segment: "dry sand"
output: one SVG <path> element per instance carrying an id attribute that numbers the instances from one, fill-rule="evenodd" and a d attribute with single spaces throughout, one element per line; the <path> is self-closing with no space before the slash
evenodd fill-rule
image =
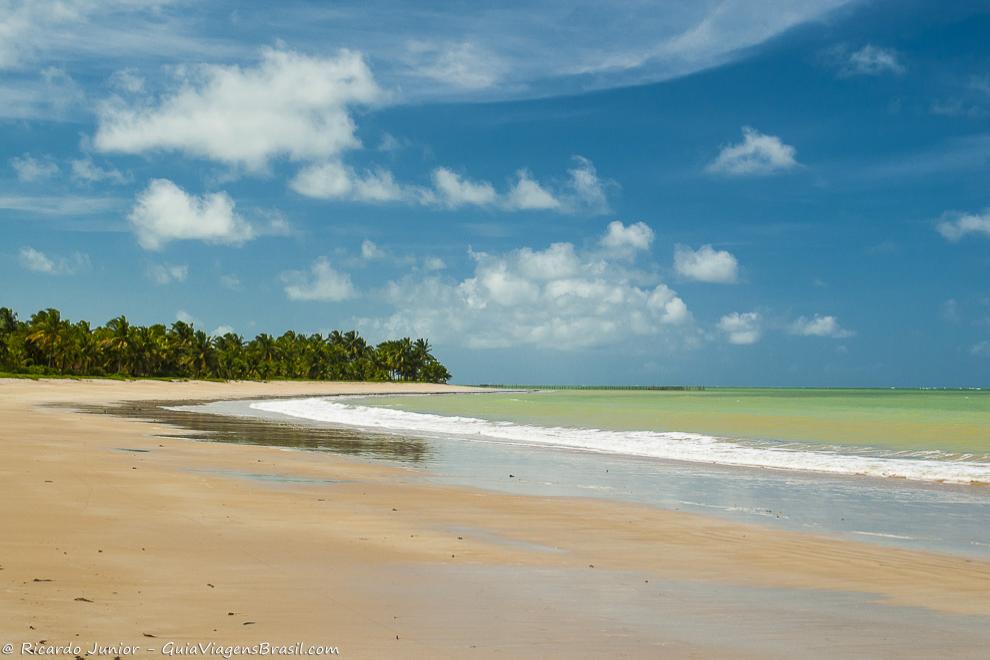
<path id="1" fill-rule="evenodd" d="M 984 657 L 990 641 L 990 562 L 896 549 L 738 524 L 697 515 L 596 500 L 527 497 L 427 484 L 419 473 L 326 454 L 161 437 L 175 430 L 148 422 L 74 412 L 51 403 L 107 404 L 130 400 L 210 399 L 457 388 L 373 384 L 152 382 L 0 380 L 0 643 L 39 642 L 80 645 L 84 656 L 94 642 L 140 645 L 139 657 L 157 657 L 165 642 L 235 644 L 259 641 L 334 645 L 351 658 L 552 657 Z M 247 474 L 298 478 L 292 483 L 245 478 Z"/>

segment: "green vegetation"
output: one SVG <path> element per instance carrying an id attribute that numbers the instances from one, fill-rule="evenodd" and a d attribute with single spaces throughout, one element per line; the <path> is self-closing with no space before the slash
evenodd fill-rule
<path id="1" fill-rule="evenodd" d="M 140 326 L 130 324 L 124 316 L 117 317 L 94 329 L 85 320 L 73 323 L 63 318 L 58 310 L 49 308 L 36 313 L 26 322 L 20 321 L 12 310 L 3 306 L 0 310 L 0 371 L 31 376 L 53 375 L 267 380 L 274 379 L 446 382 L 450 377 L 448 370 L 433 356 L 428 340 L 407 338 L 385 341 L 372 347 L 355 331 L 305 335 L 289 331 L 277 338 L 263 333 L 248 341 L 233 333 L 213 337 L 180 320 L 167 327 L 163 324 Z"/>

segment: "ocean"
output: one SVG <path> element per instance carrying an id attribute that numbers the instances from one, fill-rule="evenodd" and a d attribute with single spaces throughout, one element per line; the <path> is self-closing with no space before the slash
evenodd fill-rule
<path id="1" fill-rule="evenodd" d="M 754 389 L 711 389 L 703 391 L 584 390 L 527 391 L 469 394 L 322 397 L 215 403 L 185 408 L 209 413 L 261 418 L 366 435 L 369 449 L 364 457 L 417 468 L 417 479 L 532 495 L 602 498 L 720 516 L 730 519 L 905 547 L 987 557 L 990 547 L 990 391 Z M 383 442 L 417 449 L 403 454 L 382 452 Z M 337 451 L 332 443 L 317 443 L 307 449 Z"/>
<path id="2" fill-rule="evenodd" d="M 483 438 L 493 442 L 524 444 L 672 460 L 775 469 L 898 478 L 935 482 L 990 484 L 990 391 L 718 389 L 686 392 L 637 390 L 543 391 L 469 395 L 408 395 L 327 400 L 315 399 L 258 403 L 255 408 L 307 419 L 379 430 Z"/>

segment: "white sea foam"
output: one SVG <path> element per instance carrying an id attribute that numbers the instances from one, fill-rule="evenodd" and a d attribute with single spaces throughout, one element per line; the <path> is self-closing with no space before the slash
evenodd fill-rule
<path id="1" fill-rule="evenodd" d="M 353 404 L 344 399 L 307 398 L 300 399 L 264 401 L 251 404 L 251 408 L 299 418 L 384 432 L 428 436 L 451 436 L 496 442 L 545 446 L 682 461 L 773 469 L 808 471 L 954 483 L 990 483 L 990 462 L 918 458 L 845 452 L 841 449 L 818 450 L 771 444 L 749 444 L 736 440 L 686 432 L 618 431 L 564 427 L 544 427 L 466 417 L 426 414 Z"/>

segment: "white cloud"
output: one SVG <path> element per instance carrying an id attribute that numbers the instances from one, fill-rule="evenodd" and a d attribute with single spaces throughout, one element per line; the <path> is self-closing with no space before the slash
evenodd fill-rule
<path id="1" fill-rule="evenodd" d="M 886 49 L 868 44 L 850 53 L 844 53 L 845 58 L 840 71 L 845 76 L 860 75 L 875 76 L 889 73 L 897 75 L 903 74 L 907 69 L 900 63 L 897 53 L 890 49 Z"/>
<path id="2" fill-rule="evenodd" d="M 18 257 L 21 266 L 30 271 L 54 275 L 72 275 L 90 267 L 90 261 L 87 255 L 76 252 L 70 257 L 49 256 L 33 247 L 27 246 L 20 249 Z"/>
<path id="3" fill-rule="evenodd" d="M 679 245 L 675 246 L 674 257 L 674 264 L 676 272 L 683 278 L 702 282 L 713 283 L 732 284 L 738 282 L 738 261 L 730 252 L 716 250 L 710 245 L 705 244 L 697 250 L 692 250 L 689 246 Z"/>
<path id="4" fill-rule="evenodd" d="M 186 280 L 188 275 L 188 266 L 184 265 L 161 263 L 163 264 L 150 264 L 147 271 L 150 279 L 159 285 L 165 285 L 174 282 L 181 282 Z"/>
<path id="5" fill-rule="evenodd" d="M 407 52 L 403 58 L 413 76 L 420 76 L 440 83 L 446 87 L 465 90 L 481 90 L 491 87 L 497 83 L 506 71 L 506 67 L 495 54 L 480 47 L 475 43 L 467 42 L 440 44 L 422 41 L 412 41 L 407 46 Z"/>
<path id="6" fill-rule="evenodd" d="M 126 68 L 114 72 L 109 78 L 108 83 L 111 87 L 124 93 L 131 94 L 138 94 L 144 91 L 145 87 L 145 81 L 143 77 L 139 72 L 132 68 Z"/>
<path id="7" fill-rule="evenodd" d="M 35 158 L 29 154 L 24 154 L 23 156 L 10 158 L 10 164 L 14 169 L 19 180 L 26 182 L 32 182 L 39 181 L 51 178 L 59 173 L 59 166 L 50 158 L 45 158 L 39 159 Z"/>
<path id="8" fill-rule="evenodd" d="M 568 171 L 570 179 L 564 198 L 564 204 L 572 213 L 581 210 L 596 214 L 604 214 L 610 211 L 606 190 L 606 183 L 599 178 L 595 167 L 590 160 L 582 156 L 573 156 L 575 166 Z"/>
<path id="9" fill-rule="evenodd" d="M 743 313 L 733 312 L 721 317 L 717 328 L 727 336 L 729 343 L 740 345 L 751 345 L 759 341 L 762 335 L 762 316 L 757 312 L 751 312 Z"/>
<path id="10" fill-rule="evenodd" d="M 181 309 L 176 312 L 176 320 L 190 325 L 195 325 L 199 324 L 199 321 L 189 313 L 185 310 Z"/>
<path id="11" fill-rule="evenodd" d="M 224 192 L 206 194 L 200 197 L 191 196 L 168 179 L 154 179 L 143 192 L 138 195 L 135 205 L 129 216 L 129 220 L 141 246 L 150 250 L 159 250 L 172 240 L 200 240 L 210 243 L 241 244 L 253 238 L 256 233 L 253 227 L 235 213 L 233 200 Z"/>
<path id="12" fill-rule="evenodd" d="M 173 0 L 4 0 L 0 5 L 0 69 L 22 69 L 37 65 L 37 61 L 80 61 L 89 58 L 104 62 L 118 58 L 129 61 L 142 56 L 161 57 L 165 55 L 178 59 L 195 54 L 200 55 L 212 48 L 229 52 L 229 48 L 216 48 L 218 42 L 192 34 L 192 25 L 173 12 L 162 12 Z"/>
<path id="13" fill-rule="evenodd" d="M 284 156 L 294 160 L 327 160 L 359 145 L 349 106 L 373 104 L 383 96 L 361 54 L 345 50 L 332 57 L 312 57 L 287 50 L 265 48 L 258 67 L 207 65 L 180 71 L 177 90 L 154 103 L 141 107 L 117 97 L 103 104 L 99 111 L 99 125 L 92 144 L 104 152 L 141 153 L 157 150 L 172 150 L 257 171 L 263 170 L 271 158 Z"/>
<path id="14" fill-rule="evenodd" d="M 971 234 L 990 237 L 990 209 L 977 214 L 964 214 L 958 215 L 951 219 L 945 219 L 937 224 L 936 229 L 944 238 L 952 242 L 956 242 Z"/>
<path id="15" fill-rule="evenodd" d="M 441 204 L 449 208 L 458 208 L 465 205 L 472 205 L 485 206 L 495 203 L 497 195 L 493 186 L 487 182 L 474 182 L 462 177 L 448 168 L 441 167 L 433 170 L 432 177 L 433 184 Z"/>
<path id="16" fill-rule="evenodd" d="M 424 260 L 423 265 L 424 270 L 431 271 L 438 271 L 443 270 L 447 267 L 445 263 L 440 257 L 429 257 Z"/>
<path id="17" fill-rule="evenodd" d="M 29 214 L 45 216 L 81 216 L 107 212 L 120 206 L 123 202 L 117 198 L 103 197 L 89 197 L 70 195 L 31 196 L 0 196 L 0 210 L 16 211 L 22 214 Z"/>
<path id="18" fill-rule="evenodd" d="M 369 239 L 365 239 L 361 245 L 361 255 L 364 260 L 375 260 L 384 258 L 386 255 L 384 251 L 379 246 Z"/>
<path id="19" fill-rule="evenodd" d="M 503 202 L 504 207 L 511 210 L 552 210 L 560 208 L 561 203 L 554 195 L 539 184 L 526 169 L 517 171 L 517 181 L 507 193 Z"/>
<path id="20" fill-rule="evenodd" d="M 714 160 L 706 168 L 709 172 L 735 176 L 748 175 L 764 175 L 797 167 L 798 163 L 795 158 L 796 149 L 792 146 L 783 143 L 779 137 L 764 134 L 750 127 L 743 127 L 742 131 L 744 138 L 742 142 L 725 146 Z"/>
<path id="21" fill-rule="evenodd" d="M 407 198 L 409 191 L 395 181 L 392 173 L 381 168 L 359 174 L 349 167 L 336 160 L 309 166 L 299 171 L 290 183 L 290 187 L 298 193 L 308 197 L 323 199 L 334 199 L 378 203 L 400 201 Z"/>
<path id="22" fill-rule="evenodd" d="M 311 3 L 305 11 L 286 7 L 286 24 L 319 25 L 319 38 L 325 43 L 346 43 L 359 34 L 362 47 L 376 64 L 376 75 L 405 96 L 413 99 L 542 97 L 673 79 L 750 56 L 753 47 L 795 26 L 819 18 L 850 0 L 776 0 L 769 12 L 766 5 L 746 0 L 719 0 L 639 2 L 558 2 L 539 0 L 525 4 L 490 6 L 478 11 L 465 11 L 463 5 L 444 3 L 395 3 L 386 14 Z"/>
<path id="23" fill-rule="evenodd" d="M 320 257 L 313 263 L 309 272 L 301 271 L 290 271 L 283 273 L 281 277 L 286 295 L 290 300 L 305 301 L 326 301 L 337 302 L 352 298 L 357 294 L 348 274 L 339 272 L 332 267 L 328 259 L 324 257 Z"/>
<path id="24" fill-rule="evenodd" d="M 89 158 L 79 159 L 71 161 L 72 179 L 88 183 L 107 182 L 118 184 L 123 184 L 128 182 L 130 179 L 115 168 L 103 168 L 97 165 Z"/>
<path id="25" fill-rule="evenodd" d="M 210 334 L 211 337 L 221 337 L 227 334 L 236 334 L 236 333 L 233 327 L 228 325 L 220 325 L 215 328 Z"/>
<path id="26" fill-rule="evenodd" d="M 580 251 L 572 243 L 555 243 L 543 249 L 524 247 L 500 254 L 469 252 L 475 263 L 472 275 L 459 281 L 432 275 L 419 278 L 411 276 L 386 286 L 385 298 L 397 310 L 390 318 L 361 320 L 364 327 L 388 336 L 429 336 L 436 341 L 459 344 L 474 348 L 491 348 L 525 345 L 565 350 L 619 343 L 638 337 L 652 338 L 651 350 L 665 345 L 682 346 L 694 340 L 693 323 L 687 307 L 677 293 L 654 277 L 629 270 L 627 260 L 598 250 Z"/>
<path id="27" fill-rule="evenodd" d="M 625 225 L 620 221 L 613 221 L 608 224 L 605 234 L 601 238 L 599 242 L 605 249 L 619 253 L 631 254 L 640 251 L 649 250 L 654 238 L 654 232 L 649 226 L 642 222 L 638 222 Z"/>
<path id="28" fill-rule="evenodd" d="M 987 358 L 990 358 L 990 341 L 985 340 L 977 343 L 970 348 L 970 353 L 975 356 Z"/>
<path id="29" fill-rule="evenodd" d="M 234 274 L 223 274 L 220 278 L 220 285 L 224 288 L 231 290 L 238 290 L 241 286 L 240 278 Z"/>
<path id="30" fill-rule="evenodd" d="M 824 316 L 816 314 L 812 318 L 800 317 L 790 325 L 789 330 L 793 335 L 839 338 L 847 338 L 853 336 L 855 333 L 841 327 L 836 317 L 829 315 Z"/>
<path id="31" fill-rule="evenodd" d="M 502 209 L 507 211 L 546 210 L 564 213 L 585 213 L 598 214 L 610 212 L 605 188 L 612 183 L 600 180 L 591 161 L 581 156 L 574 156 L 575 165 L 567 173 L 567 179 L 552 186 L 538 182 L 526 168 L 517 171 L 515 182 L 501 194 L 490 181 L 472 180 L 448 167 L 437 167 L 431 173 L 430 184 L 425 186 L 397 182 L 389 170 L 379 167 L 359 172 L 338 160 L 312 164 L 301 169 L 288 185 L 296 192 L 307 197 L 370 203 L 399 203 L 455 209 L 471 206 Z"/>

